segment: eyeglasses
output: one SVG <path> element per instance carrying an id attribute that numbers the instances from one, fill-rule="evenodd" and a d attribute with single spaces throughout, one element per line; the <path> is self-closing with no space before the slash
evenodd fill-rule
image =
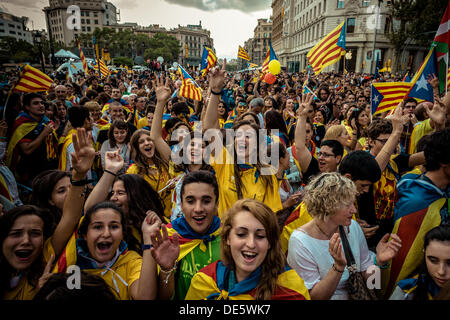
<path id="1" fill-rule="evenodd" d="M 389 140 L 387 139 L 375 139 L 375 140 L 380 142 L 380 143 L 384 144 Z"/>
<path id="2" fill-rule="evenodd" d="M 335 157 L 335 155 L 333 154 L 328 153 L 324 152 L 321 152 L 317 153 L 318 158 L 319 157 L 323 157 L 327 158 L 331 157 Z"/>

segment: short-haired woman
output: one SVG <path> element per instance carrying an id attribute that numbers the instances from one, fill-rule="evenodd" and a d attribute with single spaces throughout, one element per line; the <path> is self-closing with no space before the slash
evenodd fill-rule
<path id="1" fill-rule="evenodd" d="M 289 241 L 287 263 L 296 270 L 305 283 L 313 300 L 348 300 L 346 286 L 349 275 L 347 264 L 338 230 L 339 226 L 343 226 L 346 231 L 346 235 L 359 272 L 363 272 L 365 279 L 369 276 L 366 270 L 374 264 L 383 268 L 397 253 L 401 246 L 401 241 L 398 236 L 391 234 L 392 240 L 388 242 L 389 234 L 385 235 L 380 241 L 376 249 L 376 255 L 370 251 L 360 225 L 352 219 L 356 211 L 355 204 L 356 186 L 351 180 L 337 173 L 323 173 L 312 180 L 305 189 L 305 195 L 303 200 L 313 220 L 293 232 Z"/>

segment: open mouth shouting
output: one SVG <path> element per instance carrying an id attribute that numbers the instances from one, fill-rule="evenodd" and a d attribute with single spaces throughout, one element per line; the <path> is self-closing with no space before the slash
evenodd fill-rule
<path id="1" fill-rule="evenodd" d="M 17 259 L 18 260 L 23 263 L 26 263 L 31 261 L 32 253 L 33 255 L 33 250 L 31 249 L 21 249 L 14 251 L 14 254 Z"/>
<path id="2" fill-rule="evenodd" d="M 255 261 L 258 254 L 254 252 L 248 251 L 242 251 L 241 253 L 243 257 L 245 263 L 250 264 L 254 262 Z"/>

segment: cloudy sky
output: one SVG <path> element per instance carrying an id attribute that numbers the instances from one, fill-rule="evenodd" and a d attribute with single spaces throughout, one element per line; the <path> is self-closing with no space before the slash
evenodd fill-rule
<path id="1" fill-rule="evenodd" d="M 211 31 L 211 37 L 213 38 L 216 51 L 219 58 L 236 58 L 239 44 L 243 46 L 245 41 L 253 36 L 253 32 L 259 18 L 269 18 L 271 14 L 271 0 L 108 0 L 120 9 L 121 22 L 136 22 L 144 27 L 153 24 L 158 24 L 168 29 L 176 27 L 180 25 L 197 24 L 201 21 L 203 27 Z M 0 8 L 19 16 L 26 16 L 30 18 L 29 29 L 45 29 L 45 20 L 42 8 L 49 5 L 49 0 L 0 0 Z"/>

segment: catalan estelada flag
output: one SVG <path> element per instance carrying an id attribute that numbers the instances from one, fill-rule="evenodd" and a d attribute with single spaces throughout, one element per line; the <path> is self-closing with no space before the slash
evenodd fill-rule
<path id="1" fill-rule="evenodd" d="M 216 261 L 203 268 L 195 274 L 191 281 L 189 290 L 186 296 L 186 300 L 255 300 L 257 289 L 262 273 L 261 266 L 259 267 L 243 280 L 234 285 L 232 289 L 228 289 L 228 280 L 234 271 L 227 267 L 220 261 Z M 278 276 L 276 286 L 273 294 L 270 300 L 310 300 L 309 292 L 305 286 L 303 281 L 294 269 L 286 266 L 285 270 Z"/>
<path id="2" fill-rule="evenodd" d="M 256 68 L 259 66 L 257 64 L 251 63 L 247 63 L 247 67 L 250 68 Z"/>
<path id="3" fill-rule="evenodd" d="M 248 54 L 245 49 L 240 46 L 239 45 L 238 54 L 238 58 L 239 58 L 249 61 L 251 60 L 250 56 Z"/>
<path id="4" fill-rule="evenodd" d="M 86 75 L 90 74 L 89 73 L 89 70 L 87 62 L 84 54 L 79 41 L 77 40 L 78 47 L 79 51 L 80 58 L 82 63 L 83 69 Z"/>
<path id="5" fill-rule="evenodd" d="M 416 99 L 420 102 L 425 100 L 426 101 L 434 102 L 433 89 L 431 85 L 427 80 L 429 76 L 437 74 L 437 64 L 435 48 L 433 46 L 425 58 L 421 66 L 414 76 L 411 81 L 412 86 L 405 97 L 411 97 Z"/>
<path id="6" fill-rule="evenodd" d="M 315 73 L 316 74 L 320 73 L 324 68 L 336 62 L 340 59 L 342 54 L 346 49 L 345 26 L 345 20 L 326 36 L 309 51 L 307 55 L 308 60 Z"/>
<path id="7" fill-rule="evenodd" d="M 217 62 L 217 58 L 213 50 L 205 46 L 204 46 L 201 64 L 201 68 L 200 73 L 201 71 L 202 76 L 205 76 L 209 70 L 215 66 Z"/>
<path id="8" fill-rule="evenodd" d="M 371 100 L 372 110 L 372 115 L 384 112 L 389 111 L 396 108 L 399 103 L 404 100 L 405 95 L 406 95 L 412 86 L 412 83 L 400 82 L 380 82 L 372 84 Z"/>
<path id="9" fill-rule="evenodd" d="M 14 88 L 15 91 L 26 92 L 43 92 L 48 91 L 53 81 L 49 76 L 37 69 L 27 64 L 23 68 L 19 81 Z"/>
<path id="10" fill-rule="evenodd" d="M 186 72 L 184 68 L 179 65 L 178 68 L 180 74 L 182 78 L 182 84 L 179 90 L 179 95 L 186 98 L 201 101 L 202 97 L 202 92 L 201 88 L 197 85 L 192 77 Z"/>
<path id="11" fill-rule="evenodd" d="M 272 47 L 271 43 L 269 43 L 269 47 L 264 61 L 262 67 L 262 77 L 260 78 L 264 78 L 264 77 L 269 71 L 269 63 L 273 60 L 278 60 L 277 56 L 276 56 L 275 52 Z"/>
<path id="12" fill-rule="evenodd" d="M 402 241 L 402 246 L 395 258 L 392 260 L 387 273 L 387 277 L 383 279 L 385 283 L 381 286 L 386 289 L 385 295 L 389 296 L 398 281 L 408 278 L 418 266 L 422 263 L 424 256 L 423 251 L 425 234 L 430 230 L 435 227 L 449 222 L 449 210 L 448 199 L 450 196 L 450 189 L 442 190 L 435 186 L 424 174 L 409 173 L 404 175 L 397 185 L 399 199 L 394 208 L 394 227 L 392 233 L 400 237 Z"/>
<path id="13" fill-rule="evenodd" d="M 16 168 L 20 161 L 21 155 L 19 148 L 20 142 L 27 142 L 23 140 L 30 132 L 34 131 L 41 133 L 45 126 L 47 126 L 50 121 L 45 115 L 39 122 L 32 118 L 28 113 L 22 112 L 17 117 L 13 125 L 11 138 L 8 145 L 6 159 L 6 163 L 12 172 L 16 174 L 16 178 L 19 178 Z M 58 159 L 58 139 L 55 131 L 53 130 L 52 134 L 48 135 L 44 140 L 46 145 L 47 157 L 48 161 Z"/>

